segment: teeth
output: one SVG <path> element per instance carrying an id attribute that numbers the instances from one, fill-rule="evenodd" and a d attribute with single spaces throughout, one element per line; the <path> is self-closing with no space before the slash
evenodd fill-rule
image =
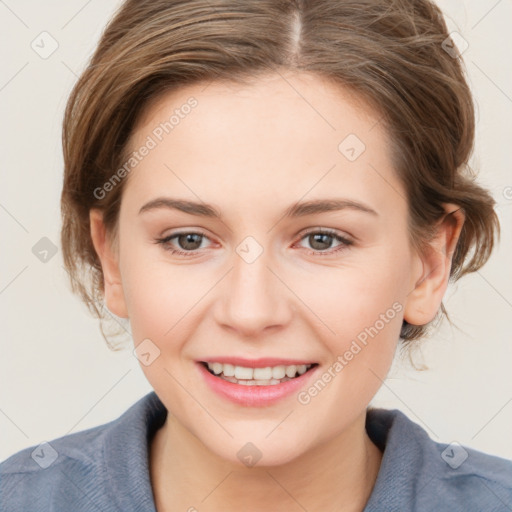
<path id="1" fill-rule="evenodd" d="M 299 365 L 297 368 L 298 373 L 301 375 L 307 371 L 307 369 L 312 365 Z"/>
<path id="2" fill-rule="evenodd" d="M 255 368 L 236 366 L 229 364 L 224 364 L 217 362 L 207 364 L 208 368 L 216 375 L 218 375 L 228 381 L 245 385 L 272 385 L 281 383 L 303 374 L 313 365 L 291 365 L 287 366 L 281 365 L 273 367 Z"/>
<path id="3" fill-rule="evenodd" d="M 250 380 L 253 379 L 253 369 L 251 368 L 243 367 L 239 366 L 235 366 L 234 373 L 235 371 L 234 377 L 239 380 L 242 379 Z"/>
<path id="4" fill-rule="evenodd" d="M 230 364 L 226 364 L 222 365 L 223 364 L 219 363 L 223 369 L 223 373 L 225 377 L 234 377 L 235 373 L 235 366 L 234 366 Z"/>
<path id="5" fill-rule="evenodd" d="M 281 379 L 285 377 L 286 373 L 285 366 L 284 366 L 280 365 L 282 366 L 277 366 L 272 368 L 272 377 L 275 379 Z"/>
<path id="6" fill-rule="evenodd" d="M 292 379 L 286 378 L 279 380 L 275 379 L 265 380 L 238 380 L 233 377 L 227 377 L 221 376 L 222 379 L 237 384 L 245 385 L 250 386 L 254 385 L 263 386 L 274 385 L 282 383 L 287 381 Z"/>
<path id="7" fill-rule="evenodd" d="M 293 378 L 295 375 L 297 370 L 297 366 L 296 365 L 286 366 L 286 376 L 290 378 Z"/>
<path id="8" fill-rule="evenodd" d="M 259 380 L 269 380 L 273 378 L 273 372 L 271 367 L 267 367 L 263 368 L 254 368 L 253 373 L 253 375 L 254 379 Z"/>
<path id="9" fill-rule="evenodd" d="M 223 366 L 221 363 L 217 363 L 217 362 L 210 365 L 213 367 L 209 368 L 216 374 L 220 374 L 223 370 Z"/>

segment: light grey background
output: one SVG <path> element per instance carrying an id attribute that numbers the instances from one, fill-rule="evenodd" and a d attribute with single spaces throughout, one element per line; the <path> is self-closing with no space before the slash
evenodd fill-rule
<path id="1" fill-rule="evenodd" d="M 0 74 L 1 154 L 0 218 L 2 238 L 0 272 L 1 349 L 0 360 L 0 461 L 23 448 L 113 420 L 151 389 L 130 349 L 116 353 L 107 350 L 96 321 L 69 290 L 59 248 L 59 203 L 62 179 L 61 126 L 63 110 L 71 88 L 93 50 L 103 28 L 120 2 L 111 1 L 0 1 L 0 27 L 3 39 Z M 502 242 L 485 268 L 449 287 L 444 303 L 460 330 L 452 329 L 445 321 L 438 333 L 424 343 L 423 360 L 431 369 L 419 373 L 398 360 L 372 404 L 388 408 L 398 408 L 425 428 L 435 441 L 459 443 L 512 459 L 512 380 L 511 375 L 512 347 L 510 329 L 512 306 L 512 175 L 510 166 L 512 97 L 512 76 L 510 50 L 512 46 L 512 0 L 445 0 L 438 2 L 446 14 L 450 30 L 457 30 L 470 45 L 463 55 L 476 100 L 478 124 L 476 147 L 472 165 L 480 170 L 480 182 L 489 187 L 498 203 L 497 211 L 502 225 Z M 57 246 L 57 253 L 44 264 L 31 250 L 45 236 Z M 59 44 L 53 54 L 43 59 L 30 45 L 38 45 L 39 53 L 51 50 L 51 37 Z M 52 36 L 39 36 L 44 30 Z"/>

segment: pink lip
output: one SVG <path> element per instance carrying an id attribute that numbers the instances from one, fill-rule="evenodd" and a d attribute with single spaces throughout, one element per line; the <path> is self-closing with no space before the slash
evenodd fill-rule
<path id="1" fill-rule="evenodd" d="M 300 388 L 305 386 L 319 367 L 315 366 L 300 376 L 280 384 L 264 386 L 248 386 L 232 383 L 210 373 L 203 363 L 196 363 L 200 373 L 209 387 L 220 396 L 229 400 L 239 405 L 258 407 L 271 405 L 280 400 L 297 392 Z M 259 367 L 263 367 L 266 365 L 260 365 Z"/>
<path id="2" fill-rule="evenodd" d="M 269 358 L 249 359 L 237 357 L 216 357 L 214 358 L 204 359 L 203 362 L 210 363 L 218 362 L 224 364 L 230 364 L 234 366 L 238 366 L 256 368 L 273 367 L 282 365 L 286 366 L 295 365 L 307 365 L 315 363 L 312 361 L 297 360 L 289 359 Z"/>

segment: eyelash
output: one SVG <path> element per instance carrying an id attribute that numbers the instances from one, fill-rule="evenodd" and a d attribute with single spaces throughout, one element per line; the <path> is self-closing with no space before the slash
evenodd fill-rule
<path id="1" fill-rule="evenodd" d="M 349 248 L 353 243 L 352 241 L 339 235 L 336 231 L 328 229 L 312 229 L 303 234 L 299 240 L 300 241 L 312 234 L 322 234 L 329 235 L 342 244 L 336 249 L 328 251 L 323 251 L 308 249 L 306 249 L 307 253 L 311 255 L 318 256 L 331 255 L 340 252 Z M 205 232 L 198 231 L 184 231 L 182 232 L 174 233 L 166 237 L 157 239 L 154 242 L 162 245 L 164 249 L 174 255 L 180 255 L 187 256 L 196 255 L 199 249 L 192 251 L 185 251 L 174 249 L 170 246 L 170 241 L 175 238 L 182 235 L 193 234 L 202 236 L 205 238 L 209 239 Z"/>

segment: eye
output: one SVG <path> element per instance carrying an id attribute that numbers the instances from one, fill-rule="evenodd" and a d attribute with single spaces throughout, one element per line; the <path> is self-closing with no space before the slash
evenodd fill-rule
<path id="1" fill-rule="evenodd" d="M 300 240 L 307 240 L 313 250 L 308 250 L 308 253 L 314 255 L 330 255 L 346 249 L 354 243 L 351 240 L 338 234 L 336 231 L 327 229 L 317 229 L 308 231 Z M 325 251 L 331 247 L 333 241 L 337 241 L 340 243 L 338 247 L 333 250 Z"/>
<path id="2" fill-rule="evenodd" d="M 353 244 L 352 241 L 340 235 L 334 230 L 316 228 L 315 230 L 310 230 L 301 237 L 299 241 L 306 240 L 311 244 L 312 250 L 307 250 L 308 254 L 317 255 L 331 255 L 347 248 Z M 182 232 L 174 233 L 166 237 L 155 240 L 155 243 L 161 244 L 165 250 L 175 255 L 192 256 L 196 255 L 201 248 L 202 243 L 205 239 L 210 240 L 204 232 Z M 333 250 L 326 251 L 332 246 L 333 241 L 339 242 L 339 246 Z M 175 239 L 178 247 L 185 250 L 181 250 L 170 242 Z"/>
<path id="3" fill-rule="evenodd" d="M 204 232 L 179 232 L 157 240 L 155 242 L 162 245 L 164 249 L 172 254 L 176 254 L 188 256 L 193 255 L 195 251 L 199 250 L 201 248 L 201 244 L 204 239 L 209 239 Z M 178 246 L 186 250 L 175 249 L 171 243 L 172 239 L 177 239 Z"/>

